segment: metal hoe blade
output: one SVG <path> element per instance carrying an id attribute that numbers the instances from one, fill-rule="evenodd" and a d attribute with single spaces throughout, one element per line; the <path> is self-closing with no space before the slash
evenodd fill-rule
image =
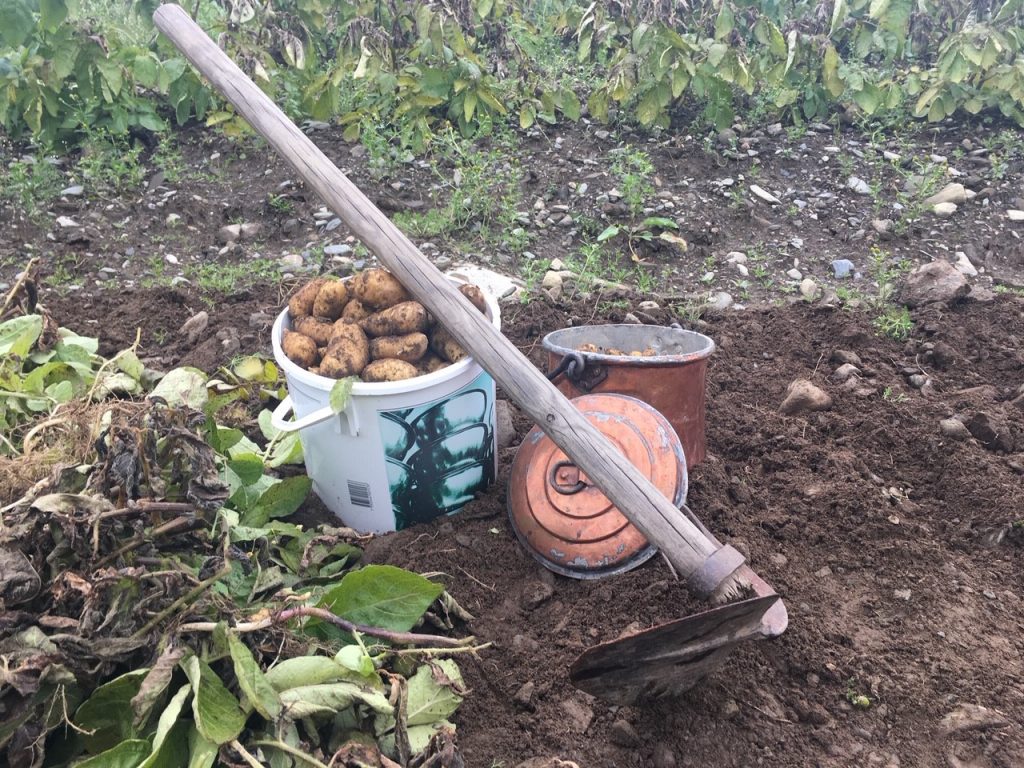
<path id="1" fill-rule="evenodd" d="M 631 705 L 680 694 L 720 667 L 736 645 L 749 641 L 774 638 L 782 634 L 788 626 L 788 613 L 782 600 L 769 585 L 746 565 L 738 572 L 752 587 L 754 596 L 647 629 L 591 648 L 579 656 L 570 668 L 570 681 L 580 689 L 616 704 Z M 718 541 L 684 504 L 682 510 L 716 545 Z"/>

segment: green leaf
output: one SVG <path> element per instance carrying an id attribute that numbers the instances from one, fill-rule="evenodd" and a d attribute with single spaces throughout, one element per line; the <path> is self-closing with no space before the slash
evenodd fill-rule
<path id="1" fill-rule="evenodd" d="M 569 119 L 574 122 L 578 121 L 581 115 L 582 109 L 581 103 L 575 92 L 571 89 L 566 87 L 561 90 L 561 109 L 564 115 Z"/>
<path id="2" fill-rule="evenodd" d="M 24 0 L 0 0 L 0 36 L 8 47 L 17 48 L 29 37 L 36 25 L 29 3 Z"/>
<path id="3" fill-rule="evenodd" d="M 41 334 L 43 324 L 42 317 L 38 315 L 26 315 L 16 317 L 0 324 L 0 355 L 26 356 Z"/>
<path id="4" fill-rule="evenodd" d="M 53 31 L 65 21 L 68 15 L 68 9 L 66 0 L 40 0 L 39 5 L 41 26 L 48 31 Z"/>
<path id="5" fill-rule="evenodd" d="M 136 768 L 147 758 L 151 750 L 150 743 L 144 740 L 132 739 L 123 741 L 112 748 L 76 764 L 74 768 Z"/>
<path id="6" fill-rule="evenodd" d="M 536 119 L 536 107 L 530 102 L 524 102 L 520 108 L 519 121 L 521 129 L 525 130 L 532 126 Z"/>
<path id="7" fill-rule="evenodd" d="M 133 712 L 130 701 L 139 691 L 149 669 L 138 669 L 120 676 L 96 688 L 90 697 L 76 711 L 74 721 L 77 726 L 92 733 L 83 738 L 87 750 L 92 753 L 99 753 L 135 736 L 136 732 L 133 726 Z"/>
<path id="8" fill-rule="evenodd" d="M 252 454 L 243 454 L 227 461 L 226 466 L 229 483 L 232 487 L 232 494 L 236 483 L 240 486 L 247 486 L 255 484 L 263 475 L 264 471 L 263 461 L 259 456 Z"/>
<path id="9" fill-rule="evenodd" d="M 657 228 L 677 230 L 678 226 L 674 220 L 664 217 L 652 216 L 644 219 L 641 223 L 640 228 L 643 229 L 650 229 Z"/>
<path id="10" fill-rule="evenodd" d="M 431 604 L 443 592 L 443 586 L 432 582 L 421 576 L 393 566 L 383 565 L 370 565 L 345 575 L 339 584 L 326 592 L 318 604 L 355 623 L 399 631 L 407 631 L 412 628 Z"/>
<path id="11" fill-rule="evenodd" d="M 280 699 L 283 706 L 282 715 L 290 720 L 297 720 L 319 714 L 337 712 L 358 702 L 366 705 L 376 712 L 389 715 L 394 710 L 387 697 L 382 693 L 351 682 L 334 682 L 288 689 L 280 693 Z"/>
<path id="12" fill-rule="evenodd" d="M 716 40 L 721 40 L 728 36 L 733 30 L 735 21 L 733 12 L 727 0 L 723 0 L 720 10 L 715 22 L 714 36 Z"/>
<path id="13" fill-rule="evenodd" d="M 254 709 L 267 720 L 274 720 L 280 715 L 281 704 L 277 693 L 268 681 L 249 649 L 235 632 L 228 632 L 229 650 L 240 689 Z"/>
<path id="14" fill-rule="evenodd" d="M 284 660 L 268 670 L 265 674 L 266 679 L 276 691 L 280 692 L 288 689 L 325 683 L 342 679 L 346 677 L 347 670 L 337 663 L 334 659 L 322 656 L 304 656 Z"/>
<path id="15" fill-rule="evenodd" d="M 346 377 L 335 382 L 329 394 L 329 405 L 334 413 L 340 413 L 346 409 L 349 401 L 354 383 L 358 381 L 357 377 Z"/>
<path id="16" fill-rule="evenodd" d="M 196 368 L 182 367 L 170 371 L 159 382 L 151 393 L 150 398 L 161 398 L 171 406 L 184 406 L 201 411 L 209 399 L 206 385 L 207 379 L 206 374 Z"/>
<path id="17" fill-rule="evenodd" d="M 201 735 L 207 740 L 218 746 L 231 741 L 238 736 L 245 724 L 245 717 L 237 701 L 213 670 L 196 656 L 191 656 L 181 664 L 191 683 L 193 694 L 192 706 L 196 725 Z"/>
<path id="18" fill-rule="evenodd" d="M 882 100 L 882 95 L 877 86 L 870 84 L 865 84 L 864 88 L 853 94 L 853 99 L 862 110 L 869 115 L 873 114 L 878 108 Z"/>
<path id="19" fill-rule="evenodd" d="M 465 690 L 461 674 L 455 662 L 449 659 L 442 659 L 421 665 L 408 681 L 407 722 L 408 726 L 425 725 L 446 719 L 454 713 L 463 699 L 462 694 Z"/>
<path id="20" fill-rule="evenodd" d="M 642 126 L 649 126 L 653 124 L 657 118 L 661 110 L 657 93 L 655 89 L 650 89 L 643 96 L 637 106 L 637 117 Z"/>
<path id="21" fill-rule="evenodd" d="M 161 768 L 165 765 L 169 768 L 180 762 L 179 757 L 187 727 L 185 722 L 178 720 L 191 693 L 191 685 L 185 684 L 177 691 L 161 714 L 153 738 L 152 751 L 140 768 Z"/>
<path id="22" fill-rule="evenodd" d="M 372 659 L 368 656 L 363 648 L 355 643 L 341 648 L 334 658 L 338 664 L 363 676 L 367 676 L 372 675 L 375 671 L 375 667 Z"/>
<path id="23" fill-rule="evenodd" d="M 189 747 L 189 757 L 188 768 L 211 768 L 216 760 L 219 749 L 217 744 L 203 736 L 194 724 L 189 733 L 188 739 Z"/>
<path id="24" fill-rule="evenodd" d="M 306 499 L 312 487 L 312 480 L 306 476 L 295 476 L 284 479 L 272 486 L 262 494 L 252 512 L 257 516 L 265 515 L 268 519 L 285 517 L 294 513 Z"/>
<path id="25" fill-rule="evenodd" d="M 603 242 L 616 236 L 621 233 L 621 228 L 617 225 L 610 225 L 603 230 L 597 237 L 597 242 Z"/>
<path id="26" fill-rule="evenodd" d="M 847 13 L 847 6 L 845 0 L 834 0 L 833 12 L 832 13 L 830 31 L 828 35 L 833 36 L 845 20 Z"/>

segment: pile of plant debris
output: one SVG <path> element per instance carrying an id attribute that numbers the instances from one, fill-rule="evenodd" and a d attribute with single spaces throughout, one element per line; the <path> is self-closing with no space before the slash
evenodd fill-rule
<path id="1" fill-rule="evenodd" d="M 125 398 L 131 387 L 99 393 L 95 383 L 103 372 L 117 371 L 140 386 L 152 375 L 133 356 L 99 359 L 91 340 L 57 329 L 47 338 L 33 329 L 57 326 L 44 314 L 29 314 L 0 322 L 0 338 L 16 337 L 0 354 L 9 380 L 61 378 L 61 398 L 43 386 L 36 421 L 19 409 L 20 443 L 9 442 L 6 460 L 12 469 L 28 466 L 23 440 L 34 428 L 37 444 L 60 443 L 70 431 L 89 436 L 62 447 L 61 458 L 43 478 L 0 510 L 0 753 L 12 768 L 70 764 L 126 768 L 188 765 L 355 766 L 460 766 L 451 716 L 466 693 L 458 667 L 448 656 L 479 650 L 472 637 L 457 639 L 444 634 L 470 618 L 436 579 L 382 564 L 360 567 L 360 536 L 350 529 L 320 525 L 310 530 L 286 519 L 304 505 L 311 483 L 300 471 L 301 447 L 296 438 L 274 432 L 262 402 L 282 394 L 276 366 L 258 358 L 243 358 L 211 380 L 195 369 L 179 368 L 162 377 L 145 400 Z"/>

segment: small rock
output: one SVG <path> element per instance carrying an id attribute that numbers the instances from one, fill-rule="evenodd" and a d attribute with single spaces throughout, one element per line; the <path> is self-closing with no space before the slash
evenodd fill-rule
<path id="1" fill-rule="evenodd" d="M 837 349 L 832 352 L 830 358 L 831 362 L 845 364 L 851 364 L 858 367 L 862 367 L 863 365 L 861 359 L 857 353 L 850 351 Z"/>
<path id="2" fill-rule="evenodd" d="M 1014 221 L 1024 221 L 1024 210 L 1011 209 L 1006 211 L 1006 216 L 1009 220 Z"/>
<path id="3" fill-rule="evenodd" d="M 675 756 L 671 748 L 664 743 L 660 742 L 654 746 L 652 760 L 654 768 L 676 768 L 678 764 Z"/>
<path id="4" fill-rule="evenodd" d="M 967 200 L 967 196 L 965 186 L 959 183 L 950 183 L 937 193 L 931 196 L 924 201 L 924 205 L 935 206 L 946 203 L 959 204 L 964 204 Z"/>
<path id="5" fill-rule="evenodd" d="M 716 139 L 719 144 L 725 146 L 730 145 L 736 142 L 738 137 L 736 131 L 730 128 L 725 128 L 718 132 Z"/>
<path id="6" fill-rule="evenodd" d="M 777 197 L 756 184 L 750 186 L 751 192 L 759 198 L 771 204 L 781 204 L 781 200 Z"/>
<path id="7" fill-rule="evenodd" d="M 353 248 L 349 245 L 345 244 L 330 244 L 332 245 L 325 246 L 323 250 L 325 255 L 332 256 L 345 256 L 350 254 L 353 252 Z"/>
<path id="8" fill-rule="evenodd" d="M 797 379 L 791 383 L 787 389 L 787 395 L 780 407 L 780 412 L 785 415 L 796 415 L 807 412 L 826 410 L 832 408 L 832 399 L 830 395 L 806 379 Z"/>
<path id="9" fill-rule="evenodd" d="M 744 264 L 748 261 L 748 257 L 743 252 L 734 251 L 727 254 L 727 258 L 726 259 L 727 263 L 736 264 Z"/>
<path id="10" fill-rule="evenodd" d="M 965 296 L 970 290 L 966 277 L 948 262 L 942 259 L 922 265 L 908 274 L 902 293 L 902 300 L 908 307 L 915 307 L 930 303 L 950 303 Z"/>
<path id="11" fill-rule="evenodd" d="M 507 400 L 499 399 L 495 403 L 496 441 L 498 449 L 508 448 L 516 440 L 516 433 L 513 420 L 513 407 Z"/>
<path id="12" fill-rule="evenodd" d="M 165 219 L 165 226 L 169 227 L 173 227 L 177 226 L 180 222 L 182 217 L 176 213 L 169 213 Z"/>
<path id="13" fill-rule="evenodd" d="M 61 196 L 68 196 L 73 197 L 82 196 L 84 193 L 84 187 L 81 185 L 72 185 L 62 190 L 60 193 Z"/>
<path id="14" fill-rule="evenodd" d="M 274 321 L 274 317 L 268 313 L 256 311 L 250 314 L 248 320 L 248 326 L 251 330 L 260 331 L 270 327 Z"/>
<path id="15" fill-rule="evenodd" d="M 331 232 L 337 229 L 341 226 L 342 222 L 340 218 L 334 217 L 328 221 L 324 229 L 325 232 Z"/>
<path id="16" fill-rule="evenodd" d="M 539 650 L 540 644 L 534 639 L 523 634 L 518 634 L 513 636 L 511 644 L 513 651 L 521 653 L 533 653 Z"/>
<path id="17" fill-rule="evenodd" d="M 612 725 L 609 730 L 609 740 L 616 745 L 625 748 L 632 748 L 637 746 L 640 742 L 640 738 L 634 727 L 626 719 L 617 719 Z"/>
<path id="18" fill-rule="evenodd" d="M 720 706 L 719 716 L 723 719 L 732 719 L 740 715 L 741 710 L 737 702 L 731 698 L 729 699 L 725 699 Z"/>
<path id="19" fill-rule="evenodd" d="M 623 324 L 641 325 L 643 324 L 641 320 L 634 314 L 631 312 L 625 315 L 623 319 Z"/>
<path id="20" fill-rule="evenodd" d="M 301 255 L 297 254 L 286 254 L 278 260 L 279 268 L 283 271 L 290 271 L 302 269 L 304 265 Z"/>
<path id="21" fill-rule="evenodd" d="M 738 263 L 734 265 L 737 271 L 741 276 L 745 277 L 749 275 L 749 271 L 745 264 Z"/>
<path id="22" fill-rule="evenodd" d="M 778 122 L 767 126 L 766 131 L 770 136 L 774 136 L 778 135 L 782 133 L 783 129 L 782 123 Z"/>
<path id="23" fill-rule="evenodd" d="M 1013 441 L 1009 430 L 992 416 L 983 412 L 978 412 L 967 421 L 965 425 L 971 435 L 988 449 L 1009 452 L 1013 451 Z"/>
<path id="24" fill-rule="evenodd" d="M 955 266 L 956 269 L 963 274 L 969 277 L 975 277 L 978 275 L 978 271 L 967 256 L 966 253 L 961 251 L 956 253 L 957 260 Z"/>
<path id="25" fill-rule="evenodd" d="M 528 681 L 521 686 L 516 692 L 513 697 L 514 703 L 523 708 L 528 709 L 533 709 L 533 699 L 535 688 L 533 681 Z"/>
<path id="26" fill-rule="evenodd" d="M 827 578 L 833 575 L 832 569 L 828 566 L 824 566 L 824 567 L 815 572 L 815 576 L 820 579 Z"/>
<path id="27" fill-rule="evenodd" d="M 883 158 L 888 161 L 893 162 L 900 162 L 901 158 L 900 154 L 887 150 L 883 152 Z"/>
<path id="28" fill-rule="evenodd" d="M 646 300 L 640 302 L 637 306 L 638 310 L 646 312 L 649 312 L 660 309 L 660 306 L 658 302 L 651 300 Z"/>
<path id="29" fill-rule="evenodd" d="M 908 377 L 908 382 L 910 386 L 916 389 L 922 389 L 928 381 L 928 377 L 922 374 L 913 374 Z"/>
<path id="30" fill-rule="evenodd" d="M 956 203 L 946 202 L 936 204 L 932 207 L 933 213 L 938 216 L 944 218 L 952 216 L 957 211 L 957 207 Z"/>
<path id="31" fill-rule="evenodd" d="M 560 705 L 568 718 L 567 725 L 573 730 L 579 733 L 585 732 L 590 726 L 594 718 L 594 714 L 592 708 L 577 698 L 573 698 L 562 701 Z"/>
<path id="32" fill-rule="evenodd" d="M 867 182 L 860 178 L 855 176 L 848 177 L 846 187 L 858 194 L 864 195 L 868 195 L 871 193 L 871 189 Z"/>
<path id="33" fill-rule="evenodd" d="M 784 554 L 778 553 L 774 553 L 769 556 L 769 560 L 774 566 L 782 568 L 788 566 L 788 558 Z"/>
<path id="34" fill-rule="evenodd" d="M 563 288 L 563 280 L 560 274 L 555 271 L 549 270 L 545 274 L 540 287 L 554 300 L 558 300 L 562 294 Z"/>
<path id="35" fill-rule="evenodd" d="M 713 294 L 706 303 L 707 309 L 713 311 L 723 311 L 733 305 L 734 301 L 733 297 L 728 293 L 723 291 Z"/>
<path id="36" fill-rule="evenodd" d="M 895 589 L 893 594 L 895 599 L 906 601 L 910 600 L 913 592 L 909 589 Z"/>
<path id="37" fill-rule="evenodd" d="M 222 244 L 229 244 L 237 241 L 240 237 L 241 229 L 241 225 L 235 224 L 222 226 L 218 231 L 217 240 Z"/>
<path id="38" fill-rule="evenodd" d="M 853 376 L 859 376 L 861 372 L 858 367 L 850 363 L 844 363 L 834 371 L 831 378 L 838 383 L 845 382 Z"/>
<path id="39" fill-rule="evenodd" d="M 205 331 L 209 323 L 209 314 L 205 311 L 200 311 L 185 321 L 179 330 L 179 334 L 185 336 L 188 344 L 193 345 Z"/>
<path id="40" fill-rule="evenodd" d="M 945 370 L 955 365 L 957 356 L 956 352 L 947 342 L 939 341 L 934 344 L 932 351 L 932 362 L 939 370 Z"/>
<path id="41" fill-rule="evenodd" d="M 785 274 L 794 281 L 798 281 L 803 279 L 803 275 L 801 271 L 795 268 L 790 268 Z"/>
<path id="42" fill-rule="evenodd" d="M 76 228 L 80 226 L 75 220 L 69 217 L 65 216 L 59 216 L 56 220 L 57 226 L 61 228 Z"/>
<path id="43" fill-rule="evenodd" d="M 527 610 L 533 610 L 537 608 L 553 596 L 554 592 L 554 587 L 550 584 L 540 581 L 536 581 L 528 585 L 524 590 L 521 602 L 523 607 Z"/>
<path id="44" fill-rule="evenodd" d="M 804 299 L 808 301 L 813 301 L 819 294 L 819 287 L 813 279 L 809 278 L 804 278 L 799 285 L 799 290 Z"/>
<path id="45" fill-rule="evenodd" d="M 604 129 L 595 131 L 595 137 L 599 140 L 607 140 L 610 136 L 610 132 Z"/>
<path id="46" fill-rule="evenodd" d="M 838 259 L 831 262 L 835 278 L 840 279 L 851 276 L 852 273 L 855 268 L 853 262 L 847 259 Z"/>

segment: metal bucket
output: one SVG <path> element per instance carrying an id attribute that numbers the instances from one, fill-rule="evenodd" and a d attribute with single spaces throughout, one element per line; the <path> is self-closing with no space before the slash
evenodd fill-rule
<path id="1" fill-rule="evenodd" d="M 613 393 L 630 395 L 652 406 L 667 418 L 681 440 L 688 468 L 699 464 L 705 456 L 706 371 L 708 358 L 716 348 L 713 340 L 705 335 L 673 326 L 610 324 L 573 327 L 552 332 L 544 337 L 543 344 L 548 353 L 549 376 L 568 398 L 593 393 Z M 598 348 L 598 352 L 580 350 L 590 345 Z M 604 354 L 608 350 L 618 350 L 625 354 Z"/>

